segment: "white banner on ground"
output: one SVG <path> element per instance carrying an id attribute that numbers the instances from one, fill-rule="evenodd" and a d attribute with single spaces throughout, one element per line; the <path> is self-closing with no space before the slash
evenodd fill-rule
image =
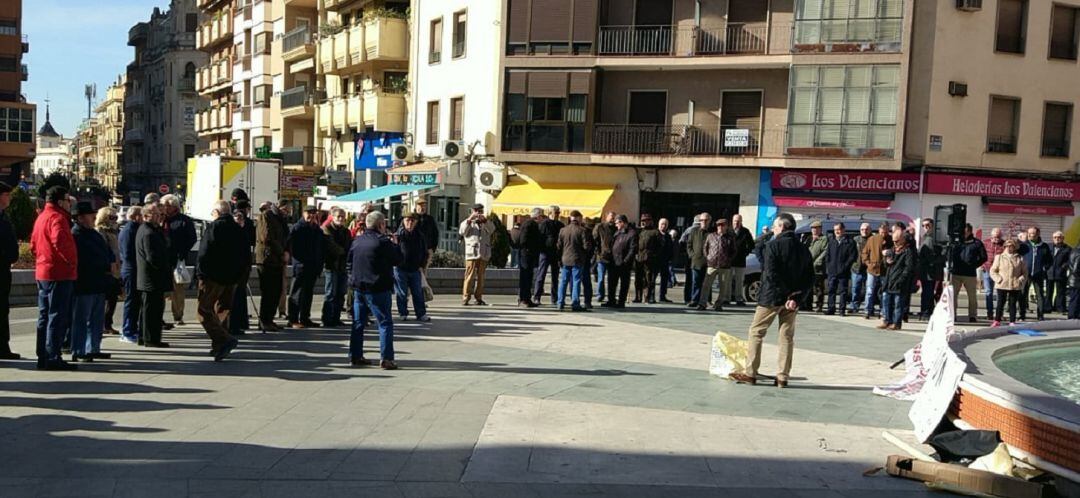
<path id="1" fill-rule="evenodd" d="M 933 367 L 928 369 L 928 375 L 922 388 L 916 396 L 913 404 L 909 411 L 909 418 L 912 422 L 915 434 L 920 442 L 925 442 L 930 438 L 950 407 L 961 378 L 966 370 L 967 365 L 950 348 L 946 347 L 941 358 L 932 358 L 924 355 L 924 363 L 934 360 Z"/>
<path id="2" fill-rule="evenodd" d="M 953 303 L 955 297 L 952 285 L 945 285 L 941 296 L 934 309 L 921 342 L 904 354 L 906 375 L 898 383 L 881 386 L 876 386 L 873 390 L 874 394 L 905 400 L 913 400 L 922 389 L 931 371 L 937 366 L 941 366 L 945 356 L 945 351 L 949 349 L 948 343 L 955 330 Z"/>

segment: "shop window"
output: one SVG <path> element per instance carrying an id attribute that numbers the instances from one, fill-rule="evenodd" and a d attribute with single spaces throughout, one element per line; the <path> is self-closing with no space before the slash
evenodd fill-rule
<path id="1" fill-rule="evenodd" d="M 459 97 L 450 99 L 450 140 L 463 140 L 463 124 L 464 102 L 464 98 Z"/>
<path id="2" fill-rule="evenodd" d="M 792 70 L 789 113 L 788 149 L 815 148 L 871 149 L 891 152 L 894 148 L 898 105 L 897 96 L 900 69 L 895 65 L 860 66 L 795 66 Z"/>
<path id="3" fill-rule="evenodd" d="M 1025 52 L 1028 5 L 1027 0 L 999 0 L 998 7 L 995 50 L 999 52 L 1021 54 Z"/>
<path id="4" fill-rule="evenodd" d="M 443 25 L 442 17 L 431 21 L 429 32 L 430 37 L 429 42 L 429 64 L 439 63 L 441 60 L 442 45 Z"/>
<path id="5" fill-rule="evenodd" d="M 826 45 L 842 43 L 862 43 L 871 44 L 872 50 L 882 51 L 887 50 L 894 51 L 899 49 L 903 16 L 903 0 L 798 0 L 795 11 L 795 45 L 797 50 L 811 50 L 816 45 Z"/>
<path id="6" fill-rule="evenodd" d="M 1077 60 L 1078 29 L 1077 20 L 1079 8 L 1061 5 L 1053 5 L 1050 37 L 1050 50 L 1049 57 L 1054 59 Z"/>
<path id="7" fill-rule="evenodd" d="M 1069 157 L 1069 137 L 1071 133 L 1072 104 L 1052 103 L 1048 102 L 1045 106 L 1043 122 L 1043 132 L 1041 154 L 1045 156 L 1056 157 Z"/>
<path id="8" fill-rule="evenodd" d="M 991 96 L 987 144 L 987 151 L 994 153 L 1016 153 L 1021 99 L 1009 97 Z"/>
<path id="9" fill-rule="evenodd" d="M 465 11 L 454 13 L 453 20 L 453 39 L 452 55 L 454 59 L 464 57 L 466 50 L 466 37 L 467 15 Z"/>
<path id="10" fill-rule="evenodd" d="M 437 144 L 439 137 L 439 101 L 432 101 L 427 103 L 427 138 L 426 143 L 429 145 Z"/>

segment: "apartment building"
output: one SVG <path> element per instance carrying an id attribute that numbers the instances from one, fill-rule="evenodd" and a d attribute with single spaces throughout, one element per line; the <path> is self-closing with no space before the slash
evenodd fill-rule
<path id="1" fill-rule="evenodd" d="M 600 0 L 504 0 L 497 160 L 507 165 L 511 184 L 494 201 L 495 212 L 523 214 L 530 195 L 572 205 L 589 198 L 588 214 L 606 210 L 669 217 L 675 227 L 685 227 L 699 211 L 726 218 L 740 212 L 750 225 L 767 223 L 779 210 L 795 212 L 799 218 L 855 214 L 907 220 L 933 214 L 934 205 L 966 200 L 975 227 L 1015 227 L 1033 220 L 1052 229 L 1071 224 L 1078 153 L 1067 146 L 1077 137 L 1071 121 L 1078 90 L 1076 0 L 1048 3 L 1011 0 L 916 2 L 897 0 Z"/>
<path id="2" fill-rule="evenodd" d="M 96 176 L 97 168 L 97 149 L 98 145 L 97 128 L 97 117 L 91 117 L 82 121 L 76 131 L 73 144 L 75 152 L 75 172 L 76 177 L 88 182 L 100 182 L 100 178 Z"/>
<path id="3" fill-rule="evenodd" d="M 233 83 L 234 67 L 238 62 L 236 40 L 244 38 L 234 36 L 237 17 L 244 23 L 243 8 L 235 0 L 196 0 L 201 13 L 201 22 L 196 32 L 196 49 L 207 53 L 207 63 L 196 69 L 195 88 L 206 104 L 198 111 L 195 128 L 198 135 L 205 143 L 200 152 L 236 153 L 229 148 L 233 145 L 233 116 L 237 101 L 233 96 Z"/>
<path id="4" fill-rule="evenodd" d="M 120 182 L 124 132 L 124 95 L 126 84 L 126 77 L 122 75 L 105 91 L 105 97 L 94 110 L 96 146 L 94 161 L 96 165 L 94 175 L 105 188 L 114 191 Z"/>
<path id="5" fill-rule="evenodd" d="M 316 88 L 319 104 L 314 108 L 316 154 L 323 155 L 325 168 L 330 171 L 354 173 L 355 188 L 362 190 L 387 185 L 388 178 L 385 172 L 393 163 L 389 153 L 393 145 L 403 141 L 406 128 L 407 93 L 409 82 L 409 2 L 404 0 L 320 0 L 318 12 L 318 34 L 316 38 Z"/>
<path id="6" fill-rule="evenodd" d="M 147 192 L 178 189 L 183 193 L 187 178 L 187 159 L 193 157 L 202 144 L 195 130 L 196 113 L 206 104 L 196 91 L 197 68 L 207 65 L 208 55 L 196 49 L 196 34 L 199 29 L 199 13 L 193 0 L 172 0 L 168 12 L 155 8 L 149 21 L 137 23 L 129 30 L 128 44 L 134 48 L 134 59 L 127 69 L 124 105 L 125 125 L 122 175 L 123 179 L 117 190 L 131 200 L 141 199 Z"/>
<path id="7" fill-rule="evenodd" d="M 0 180 L 13 184 L 17 184 L 21 176 L 30 172 L 31 164 L 35 154 L 36 105 L 27 102 L 22 92 L 22 83 L 28 79 L 28 70 L 26 65 L 22 63 L 23 55 L 29 52 L 29 41 L 22 29 L 22 0 L 8 0 L 0 3 Z"/>

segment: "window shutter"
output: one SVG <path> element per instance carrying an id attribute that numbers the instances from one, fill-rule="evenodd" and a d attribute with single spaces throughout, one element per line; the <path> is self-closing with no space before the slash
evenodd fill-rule
<path id="1" fill-rule="evenodd" d="M 824 0 L 802 0 L 798 2 L 797 13 L 797 20 L 821 19 L 822 17 L 823 4 Z"/>
<path id="2" fill-rule="evenodd" d="M 1023 44 L 1021 40 L 1024 18 L 1023 12 L 1024 6 L 1022 0 L 999 0 L 997 35 L 996 49 L 1000 51 L 1015 52 L 1023 52 Z"/>
<path id="3" fill-rule="evenodd" d="M 818 123 L 841 123 L 843 110 L 844 98 L 844 89 L 840 88 L 824 88 L 820 90 L 820 98 L 818 118 Z"/>
<path id="4" fill-rule="evenodd" d="M 989 132 L 991 138 L 1013 138 L 1014 133 L 1016 101 L 1011 99 L 999 98 L 992 98 L 990 115 Z"/>
<path id="5" fill-rule="evenodd" d="M 733 126 L 737 128 L 755 130 L 759 128 L 760 120 L 761 96 L 760 92 L 725 92 L 722 99 L 721 118 L 721 124 L 725 126 Z"/>
<path id="6" fill-rule="evenodd" d="M 565 98 L 567 95 L 567 78 L 568 74 L 565 72 L 531 72 L 528 78 L 528 97 L 553 98 Z"/>
<path id="7" fill-rule="evenodd" d="M 792 107 L 791 123 L 804 123 L 809 124 L 815 122 L 816 97 L 817 91 L 811 88 L 805 89 L 794 89 L 792 96 Z"/>
<path id="8" fill-rule="evenodd" d="M 1050 52 L 1050 56 L 1054 58 L 1069 59 L 1076 59 L 1076 8 L 1055 5 L 1053 9 Z"/>
<path id="9" fill-rule="evenodd" d="M 1046 104 L 1044 120 L 1044 136 L 1043 140 L 1044 144 L 1056 146 L 1064 144 L 1068 141 L 1068 124 L 1071 106 L 1059 104 Z"/>
<path id="10" fill-rule="evenodd" d="M 439 104 L 436 100 L 428 103 L 427 130 L 427 144 L 434 144 L 438 143 L 439 129 Z"/>
<path id="11" fill-rule="evenodd" d="M 526 94 L 526 85 L 527 73 L 523 72 L 509 72 L 507 76 L 507 93 L 512 94 Z"/>
<path id="12" fill-rule="evenodd" d="M 573 72 L 569 74 L 570 80 L 570 94 L 590 94 L 590 73 L 582 72 Z"/>
<path id="13" fill-rule="evenodd" d="M 434 53 L 436 52 L 441 54 L 442 50 L 443 30 L 443 22 L 441 18 L 440 19 L 432 21 L 431 28 L 431 33 L 430 50 Z"/>
<path id="14" fill-rule="evenodd" d="M 870 108 L 870 90 L 867 88 L 849 88 L 846 93 L 845 116 L 844 123 L 855 124 L 865 124 L 869 122 Z"/>
<path id="15" fill-rule="evenodd" d="M 452 100 L 452 120 L 451 139 L 456 140 L 461 140 L 463 137 L 463 114 L 464 110 L 463 106 L 464 102 L 463 98 L 456 98 Z"/>
<path id="16" fill-rule="evenodd" d="M 508 0 L 508 41 L 511 43 L 525 43 L 527 39 L 529 0 Z"/>
<path id="17" fill-rule="evenodd" d="M 873 90 L 871 109 L 874 124 L 896 124 L 898 107 L 897 96 L 897 90 L 894 88 L 880 88 Z"/>
<path id="18" fill-rule="evenodd" d="M 573 28 L 573 41 L 590 43 L 594 42 L 597 29 L 598 4 L 597 0 L 576 0 L 574 5 Z"/>
<path id="19" fill-rule="evenodd" d="M 568 42 L 571 25 L 571 0 L 532 0 L 532 8 L 530 38 L 530 42 Z"/>

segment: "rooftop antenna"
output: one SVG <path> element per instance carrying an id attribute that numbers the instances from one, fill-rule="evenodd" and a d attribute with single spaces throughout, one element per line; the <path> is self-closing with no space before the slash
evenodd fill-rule
<path id="1" fill-rule="evenodd" d="M 87 120 L 91 119 L 92 115 L 92 103 L 96 96 L 96 83 L 85 85 L 85 89 L 84 93 L 88 103 L 88 107 Z"/>

